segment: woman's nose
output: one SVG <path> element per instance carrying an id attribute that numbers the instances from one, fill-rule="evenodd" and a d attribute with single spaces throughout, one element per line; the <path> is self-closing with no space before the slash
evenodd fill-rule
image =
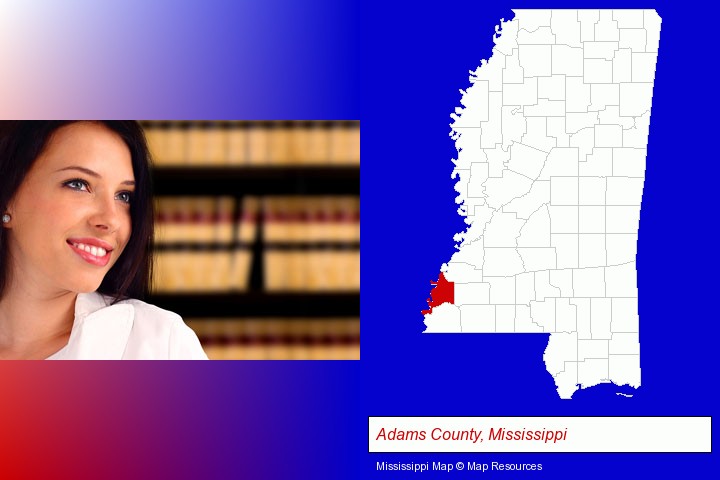
<path id="1" fill-rule="evenodd" d="M 118 230 L 121 218 L 120 217 L 121 213 L 114 197 L 106 198 L 106 196 L 97 196 L 93 212 L 89 219 L 90 224 L 94 227 L 103 230 L 111 232 Z"/>

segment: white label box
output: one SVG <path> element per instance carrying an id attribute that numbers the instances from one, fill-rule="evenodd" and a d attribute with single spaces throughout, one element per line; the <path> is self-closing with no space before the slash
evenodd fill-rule
<path id="1" fill-rule="evenodd" d="M 711 453 L 711 416 L 665 417 L 640 417 L 636 416 L 616 417 L 446 417 L 377 417 L 369 417 L 369 453 L 491 452 L 496 453 L 596 453 Z"/>

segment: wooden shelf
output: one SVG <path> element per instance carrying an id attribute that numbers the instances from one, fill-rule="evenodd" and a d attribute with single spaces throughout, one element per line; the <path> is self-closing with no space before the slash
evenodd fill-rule
<path id="1" fill-rule="evenodd" d="M 288 251 L 292 252 L 323 251 L 360 251 L 360 242 L 321 241 L 307 242 L 288 241 L 284 242 L 272 241 L 274 242 L 263 242 L 262 247 L 262 251 Z M 252 250 L 255 246 L 255 242 L 248 242 L 234 241 L 225 243 L 213 242 L 196 243 L 188 242 L 180 242 L 155 244 L 153 248 L 155 252 L 179 251 L 186 252 L 204 252 L 208 251 L 219 252 L 233 252 L 237 250 Z"/>
<path id="2" fill-rule="evenodd" d="M 243 317 L 318 318 L 360 317 L 360 294 L 356 292 L 324 293 L 272 293 L 250 292 L 241 293 L 195 294 L 196 293 L 160 294 L 151 295 L 148 302 L 179 314 L 184 318 L 239 318 Z"/>
<path id="3" fill-rule="evenodd" d="M 219 166 L 213 167 L 188 165 L 175 167 L 156 167 L 153 171 L 155 195 L 229 195 L 233 196 L 258 195 L 360 195 L 360 170 L 358 166 L 276 166 L 270 167 L 248 166 Z"/>
<path id="4" fill-rule="evenodd" d="M 200 246 L 181 243 L 160 246 L 157 251 L 186 250 L 206 250 L 231 251 L 240 248 L 251 250 L 253 254 L 248 292 L 152 294 L 148 299 L 150 303 L 177 313 L 186 319 L 213 318 L 360 318 L 360 292 L 276 293 L 263 291 L 264 280 L 262 259 L 265 250 L 314 250 L 318 249 L 359 251 L 359 242 L 307 242 L 300 244 L 292 242 L 263 242 L 263 223 L 259 221 L 254 239 L 248 242 L 212 243 Z M 222 165 L 212 166 L 189 165 L 168 167 L 158 166 L 153 169 L 155 196 L 231 196 L 240 199 L 244 196 L 343 195 L 360 196 L 360 168 L 356 165 L 316 166 L 264 166 Z"/>

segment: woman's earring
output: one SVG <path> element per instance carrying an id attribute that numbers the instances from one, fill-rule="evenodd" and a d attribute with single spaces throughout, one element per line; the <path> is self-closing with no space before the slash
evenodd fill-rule
<path id="1" fill-rule="evenodd" d="M 2 218 L 2 222 L 7 224 L 8 223 L 10 222 L 11 218 L 10 214 L 6 214 L 8 213 L 4 214 L 3 214 Z"/>

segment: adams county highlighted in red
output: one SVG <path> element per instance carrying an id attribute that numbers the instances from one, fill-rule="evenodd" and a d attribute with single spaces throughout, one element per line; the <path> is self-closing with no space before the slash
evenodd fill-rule
<path id="1" fill-rule="evenodd" d="M 447 282 L 443 274 L 441 271 L 437 282 L 429 282 L 436 287 L 431 290 L 431 299 L 427 299 L 427 302 L 430 308 L 429 310 L 422 310 L 422 315 L 427 314 L 432 312 L 432 308 L 440 305 L 444 303 L 454 304 L 454 282 Z"/>

